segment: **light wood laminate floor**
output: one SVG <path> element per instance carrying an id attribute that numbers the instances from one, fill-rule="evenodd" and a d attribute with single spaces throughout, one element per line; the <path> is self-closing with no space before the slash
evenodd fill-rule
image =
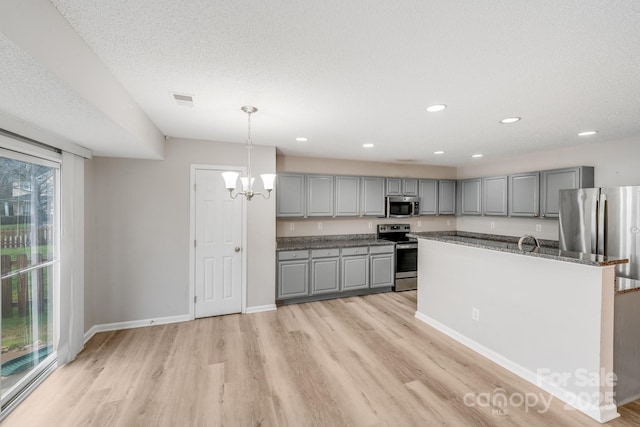
<path id="1" fill-rule="evenodd" d="M 578 426 L 601 425 L 577 411 L 565 410 L 562 402 L 553 399 L 549 410 L 544 413 L 542 404 L 527 409 L 522 405 L 499 406 L 465 405 L 466 394 L 494 393 L 502 388 L 507 396 L 532 394 L 550 398 L 547 394 L 414 318 L 416 303 L 416 291 L 339 299 L 281 307 L 275 312 L 207 318 L 189 322 L 97 334 L 91 339 L 75 361 L 58 369 L 4 421 L 5 426 L 270 426 L 429 426 L 433 425 L 470 426 Z M 622 417 L 606 424 L 611 427 L 640 425 L 640 404 L 634 403 L 619 409 Z"/>

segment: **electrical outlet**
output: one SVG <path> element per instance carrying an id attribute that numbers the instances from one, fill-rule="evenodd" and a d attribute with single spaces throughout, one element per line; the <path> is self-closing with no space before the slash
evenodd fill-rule
<path id="1" fill-rule="evenodd" d="M 474 321 L 479 322 L 480 312 L 479 314 L 479 309 L 474 307 L 473 309 L 472 307 L 472 318 Z"/>
<path id="2" fill-rule="evenodd" d="M 290 231 L 294 231 L 295 229 L 295 224 L 293 223 L 289 223 L 289 229 Z"/>
<path id="3" fill-rule="evenodd" d="M 418 221 L 417 224 L 418 227 L 422 227 L 422 221 Z"/>
<path id="4" fill-rule="evenodd" d="M 536 230 L 536 232 L 541 232 L 542 230 L 542 225 L 540 224 L 536 224 L 535 228 Z"/>
<path id="5" fill-rule="evenodd" d="M 323 223 L 319 222 L 317 228 L 319 229 L 317 230 L 322 230 L 323 228 Z"/>
<path id="6" fill-rule="evenodd" d="M 447 220 L 447 226 L 450 226 L 451 225 L 451 221 L 449 220 Z"/>
<path id="7" fill-rule="evenodd" d="M 371 229 L 373 228 L 373 224 L 370 220 L 368 223 L 368 228 Z"/>
<path id="8" fill-rule="evenodd" d="M 495 229 L 496 225 L 494 221 L 491 221 L 490 223 L 490 227 L 491 229 Z"/>

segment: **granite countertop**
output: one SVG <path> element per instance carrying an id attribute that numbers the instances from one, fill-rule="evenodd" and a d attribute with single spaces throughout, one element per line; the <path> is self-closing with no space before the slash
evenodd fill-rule
<path id="1" fill-rule="evenodd" d="M 277 251 L 294 250 L 308 250 L 334 248 L 394 245 L 394 242 L 383 240 L 378 240 L 375 234 L 355 234 L 351 235 L 312 236 L 281 238 L 277 238 Z"/>
<path id="2" fill-rule="evenodd" d="M 586 253 L 582 253 L 558 250 L 558 241 L 540 240 L 541 248 L 536 248 L 531 244 L 523 244 L 524 251 L 518 249 L 518 237 L 454 231 L 449 232 L 433 232 L 411 233 L 410 236 L 432 240 L 480 248 L 556 260 L 564 262 L 569 262 L 595 266 L 607 266 L 628 263 L 628 259 L 622 259 L 618 258 Z"/>
<path id="3" fill-rule="evenodd" d="M 639 291 L 640 289 L 640 280 L 631 279 L 627 278 L 620 277 L 616 277 L 615 288 L 617 294 L 622 294 L 630 292 Z"/>
<path id="4" fill-rule="evenodd" d="M 628 263 L 628 259 L 622 259 L 593 254 L 562 251 L 558 249 L 558 241 L 539 239 L 541 247 L 536 250 L 532 244 L 523 244 L 524 252 L 518 249 L 518 237 L 458 231 L 438 231 L 436 232 L 420 232 L 407 234 L 412 237 L 432 240 L 474 247 L 562 261 L 595 266 L 607 266 Z M 310 236 L 277 238 L 277 251 L 304 250 L 393 245 L 394 242 L 377 239 L 375 234 L 354 234 L 350 235 Z M 621 294 L 640 290 L 640 280 L 636 280 L 616 277 L 615 292 Z"/>

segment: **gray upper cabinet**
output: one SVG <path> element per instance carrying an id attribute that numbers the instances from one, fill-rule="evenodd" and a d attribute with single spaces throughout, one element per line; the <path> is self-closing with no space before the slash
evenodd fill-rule
<path id="1" fill-rule="evenodd" d="M 508 193 L 509 197 L 508 203 L 509 209 L 509 216 L 516 217 L 539 217 L 539 172 L 531 172 L 521 174 L 509 175 Z"/>
<path id="2" fill-rule="evenodd" d="M 386 182 L 385 178 L 375 177 L 363 177 L 361 183 L 361 194 L 362 198 L 360 207 L 361 209 L 361 215 L 370 216 L 384 216 L 385 212 L 385 200 Z"/>
<path id="3" fill-rule="evenodd" d="M 420 215 L 437 215 L 438 201 L 438 180 L 420 180 L 419 183 L 420 211 Z"/>
<path id="4" fill-rule="evenodd" d="M 335 176 L 335 216 L 358 216 L 360 213 L 360 178 L 352 176 Z"/>
<path id="5" fill-rule="evenodd" d="M 497 176 L 495 177 L 487 177 L 482 179 L 483 185 L 482 195 L 483 205 L 483 215 L 492 216 L 507 216 L 508 212 L 508 191 L 508 176 Z"/>
<path id="6" fill-rule="evenodd" d="M 438 215 L 455 215 L 456 211 L 456 180 L 439 180 L 438 183 Z"/>
<path id="7" fill-rule="evenodd" d="M 305 213 L 305 176 L 302 174 L 277 174 L 276 199 L 276 215 L 279 217 L 304 217 Z"/>
<path id="8" fill-rule="evenodd" d="M 311 217 L 330 217 L 334 215 L 334 176 L 314 175 L 307 175 L 307 209 L 306 216 Z"/>
<path id="9" fill-rule="evenodd" d="M 386 195 L 402 195 L 402 179 L 400 178 L 387 178 L 386 181 Z"/>
<path id="10" fill-rule="evenodd" d="M 386 181 L 387 188 L 386 191 L 386 195 L 395 195 L 418 196 L 418 180 L 411 178 L 387 178 Z"/>
<path id="11" fill-rule="evenodd" d="M 476 179 L 469 179 L 460 181 L 462 194 L 461 201 L 461 215 L 481 215 L 482 211 L 482 180 L 478 178 Z"/>
<path id="12" fill-rule="evenodd" d="M 402 180 L 402 189 L 403 195 L 410 196 L 418 196 L 419 187 L 418 184 L 418 179 L 414 179 L 408 178 Z"/>
<path id="13" fill-rule="evenodd" d="M 571 168 L 541 171 L 541 178 L 540 196 L 541 200 L 541 216 L 547 218 L 557 218 L 559 215 L 559 191 L 563 189 L 592 188 L 594 184 L 594 167 L 576 167 Z"/>

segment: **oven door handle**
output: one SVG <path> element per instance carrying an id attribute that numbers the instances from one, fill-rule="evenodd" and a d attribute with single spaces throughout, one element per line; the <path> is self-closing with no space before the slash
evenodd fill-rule
<path id="1" fill-rule="evenodd" d="M 417 243 L 410 243 L 406 244 L 396 244 L 396 249 L 417 249 L 418 247 Z"/>

